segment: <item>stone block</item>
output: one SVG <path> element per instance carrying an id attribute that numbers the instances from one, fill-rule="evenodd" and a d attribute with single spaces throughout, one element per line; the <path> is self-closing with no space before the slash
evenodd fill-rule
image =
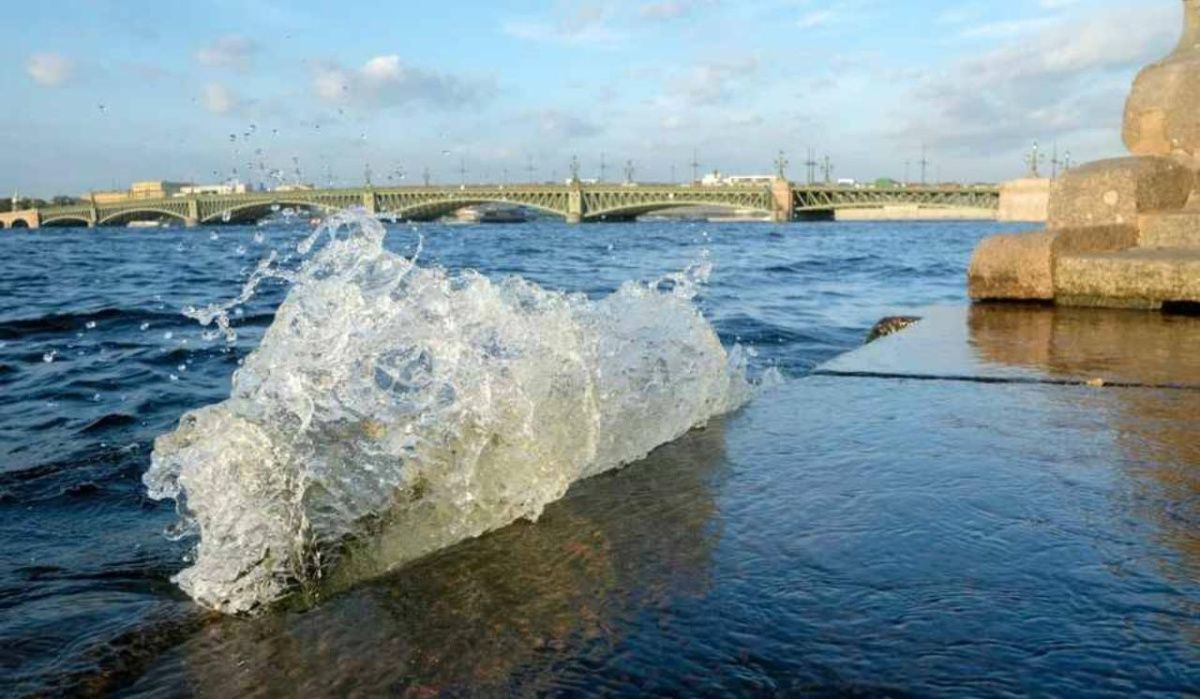
<path id="1" fill-rule="evenodd" d="M 1001 185 L 999 206 L 996 216 L 997 220 L 1004 222 L 1043 222 L 1047 221 L 1051 181 L 1047 178 L 1027 178 L 1006 182 Z"/>
<path id="2" fill-rule="evenodd" d="M 1200 302 L 1200 250 L 1138 248 L 1114 253 L 1091 253 L 1058 256 L 1055 261 L 1055 280 L 1058 303 L 1065 305 L 1128 308 L 1158 309 L 1166 302 Z"/>
<path id="3" fill-rule="evenodd" d="M 975 301 L 1000 300 L 1048 301 L 1054 299 L 1052 248 L 1055 236 L 1049 232 L 995 235 L 982 241 L 973 255 L 968 275 L 969 295 Z"/>
<path id="4" fill-rule="evenodd" d="M 1140 240 L 1139 244 L 1144 247 L 1155 248 L 1187 248 L 1200 249 L 1200 211 L 1187 210 L 1173 212 L 1142 215 L 1139 221 Z"/>
<path id="5" fill-rule="evenodd" d="M 1053 253 L 1056 257 L 1066 254 L 1109 252 L 1119 251 L 1138 246 L 1140 242 L 1139 228 L 1135 225 L 1105 225 L 1059 229 L 1055 231 L 1056 236 L 1053 245 Z"/>
<path id="6" fill-rule="evenodd" d="M 1194 172 L 1173 159 L 1162 157 L 1134 157 L 1098 161 L 1071 171 L 1055 182 L 1052 188 L 1049 210 L 1049 226 L 1052 230 L 1096 226 L 1137 225 L 1139 214 L 1183 208 L 1187 202 L 1196 178 Z"/>

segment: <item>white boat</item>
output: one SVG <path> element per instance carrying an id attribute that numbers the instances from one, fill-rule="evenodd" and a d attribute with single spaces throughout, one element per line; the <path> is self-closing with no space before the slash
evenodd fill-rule
<path id="1" fill-rule="evenodd" d="M 462 223 L 481 223 L 485 224 L 506 223 L 522 223 L 527 222 L 528 218 L 520 208 L 503 206 L 470 206 L 456 212 L 455 219 Z"/>
<path id="2" fill-rule="evenodd" d="M 158 228 L 162 227 L 162 223 L 160 221 L 152 220 L 134 220 L 136 221 L 131 221 L 126 224 L 127 228 L 141 229 L 148 228 Z"/>

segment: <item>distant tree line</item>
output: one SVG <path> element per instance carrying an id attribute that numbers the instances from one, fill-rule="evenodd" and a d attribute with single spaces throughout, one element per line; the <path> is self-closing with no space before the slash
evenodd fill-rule
<path id="1" fill-rule="evenodd" d="M 17 210 L 24 210 L 38 208 L 43 208 L 49 206 L 61 206 L 77 204 L 82 201 L 75 197 L 60 195 L 47 200 L 38 198 L 33 198 L 19 197 Z M 6 213 L 13 210 L 13 201 L 12 197 L 4 197 L 0 199 L 0 213 Z"/>

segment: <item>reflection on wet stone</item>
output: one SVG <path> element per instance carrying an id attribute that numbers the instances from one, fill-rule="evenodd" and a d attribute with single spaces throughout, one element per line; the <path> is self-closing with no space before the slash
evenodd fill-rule
<path id="1" fill-rule="evenodd" d="M 169 661 L 139 682 L 138 690 L 172 686 L 172 665 L 179 664 L 198 695 L 235 696 L 266 694 L 317 695 L 502 691 L 514 685 L 533 692 L 561 685 L 561 664 L 587 662 L 591 651 L 611 653 L 635 616 L 684 598 L 703 596 L 711 584 L 712 554 L 720 535 L 712 489 L 724 460 L 724 427 L 720 420 L 654 452 L 648 459 L 618 473 L 602 475 L 577 484 L 563 501 L 550 505 L 537 523 L 522 522 L 438 553 L 384 577 L 335 596 L 310 609 L 248 620 L 224 619 L 172 653 Z"/>
<path id="2" fill-rule="evenodd" d="M 1097 376 L 1105 379 L 1151 386 L 1180 386 L 1179 391 L 1168 388 L 1130 388 L 1105 391 L 1097 404 L 1084 407 L 1098 412 L 1124 456 L 1133 491 L 1129 506 L 1159 527 L 1162 537 L 1181 555 L 1180 561 L 1162 566 L 1167 577 L 1200 577 L 1200 537 L 1194 525 L 1200 518 L 1200 396 L 1200 386 L 1199 319 L 1116 310 L 977 305 L 969 310 L 970 337 L 975 348 L 986 361 L 1037 368 L 1053 376 Z"/>

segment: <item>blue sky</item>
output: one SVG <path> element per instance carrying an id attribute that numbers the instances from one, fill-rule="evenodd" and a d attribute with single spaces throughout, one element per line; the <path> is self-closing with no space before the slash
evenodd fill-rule
<path id="1" fill-rule="evenodd" d="M 35 195 L 74 194 L 144 179 L 211 181 L 298 169 L 307 181 L 361 184 L 369 164 L 375 184 L 418 183 L 426 166 L 436 182 L 457 182 L 463 160 L 470 179 L 524 179 L 531 159 L 540 179 L 566 176 L 571 155 L 579 155 L 585 176 L 595 176 L 603 152 L 613 178 L 626 160 L 634 160 L 638 179 L 684 178 L 695 150 L 704 170 L 766 173 L 780 148 L 788 152 L 792 179 L 802 179 L 807 148 L 832 156 L 838 177 L 902 176 L 927 144 L 933 178 L 994 181 L 1022 174 L 1022 153 L 1034 138 L 1070 150 L 1076 162 L 1123 154 L 1118 134 L 1124 96 L 1138 68 L 1170 51 L 1180 31 L 1180 0 L 958 0 L 555 0 L 425 1 L 210 0 L 194 3 L 130 0 L 54 0 L 5 8 L 3 127 L 0 131 L 0 191 Z"/>

